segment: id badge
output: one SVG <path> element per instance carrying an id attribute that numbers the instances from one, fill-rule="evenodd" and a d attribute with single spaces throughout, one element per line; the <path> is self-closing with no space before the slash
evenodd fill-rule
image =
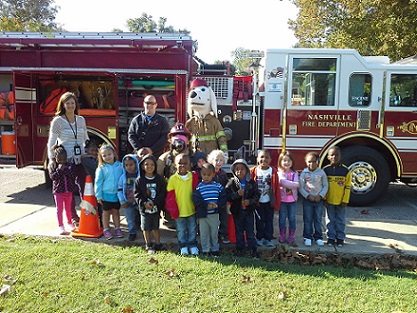
<path id="1" fill-rule="evenodd" d="M 81 155 L 81 148 L 77 143 L 74 147 L 74 155 L 79 156 L 77 155 Z"/>

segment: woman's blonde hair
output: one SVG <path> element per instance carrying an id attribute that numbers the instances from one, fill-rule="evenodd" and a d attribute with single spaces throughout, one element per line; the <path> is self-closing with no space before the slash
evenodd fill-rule
<path id="1" fill-rule="evenodd" d="M 66 92 L 60 97 L 56 110 L 56 116 L 61 116 L 65 114 L 66 112 L 65 105 L 64 107 L 65 102 L 66 102 L 71 99 L 74 99 L 76 105 L 74 113 L 78 115 L 78 100 L 75 94 L 71 92 Z"/>

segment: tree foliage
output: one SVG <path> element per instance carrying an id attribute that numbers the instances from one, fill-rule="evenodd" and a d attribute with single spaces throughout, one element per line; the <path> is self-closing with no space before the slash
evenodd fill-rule
<path id="1" fill-rule="evenodd" d="M 289 24 L 299 42 L 296 46 L 303 47 L 352 48 L 357 50 L 363 55 L 387 55 L 393 61 L 416 54 L 417 50 L 415 43 L 417 39 L 417 0 L 291 0 L 299 8 L 299 12 L 295 20 L 290 20 Z"/>
<path id="2" fill-rule="evenodd" d="M 152 16 L 146 13 L 142 13 L 142 14 L 139 18 L 135 18 L 129 19 L 127 21 L 128 30 L 131 32 L 146 33 L 158 32 L 159 33 L 182 33 L 189 34 L 190 32 L 185 29 L 180 29 L 176 30 L 173 26 L 166 26 L 167 18 L 163 17 L 159 18 L 158 22 L 155 21 Z"/>
<path id="3" fill-rule="evenodd" d="M 54 0 L 0 0 L 0 9 L 1 13 L 0 20 L 0 27 L 1 31 L 34 31 L 39 32 L 58 31 L 63 30 L 55 21 L 57 11 L 60 7 L 54 6 Z"/>

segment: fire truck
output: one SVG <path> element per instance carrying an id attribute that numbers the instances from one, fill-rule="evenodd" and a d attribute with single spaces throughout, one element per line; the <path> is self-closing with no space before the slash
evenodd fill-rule
<path id="1" fill-rule="evenodd" d="M 242 146 L 231 152 L 246 156 L 252 163 L 257 149 L 262 148 L 270 150 L 274 166 L 281 150 L 291 151 L 295 158 L 296 170 L 302 170 L 305 166 L 304 157 L 307 152 L 314 151 L 320 154 L 320 167 L 328 163 L 326 156 L 331 146 L 339 146 L 342 151 L 342 161 L 350 168 L 352 175 L 352 192 L 350 204 L 360 206 L 371 204 L 383 196 L 390 182 L 399 181 L 413 185 L 417 180 L 417 66 L 405 62 L 390 63 L 388 57 L 363 57 L 356 50 L 340 49 L 295 49 L 277 50 L 271 49 L 266 52 L 253 76 L 252 96 L 247 99 L 237 99 L 237 106 L 233 112 L 218 115 L 226 129 L 235 122 L 234 132 L 241 136 L 247 136 L 238 141 Z M 229 89 L 234 83 L 238 78 L 234 77 L 229 80 Z M 217 106 L 221 109 L 227 107 L 221 103 Z M 230 91 L 227 102 L 232 102 Z M 213 80 L 225 79 L 212 77 Z"/>
<path id="2" fill-rule="evenodd" d="M 190 36 L 178 34 L 108 33 L 54 33 L 2 32 L 0 36 L 0 112 L 1 158 L 15 158 L 18 167 L 29 165 L 42 165 L 46 156 L 46 148 L 50 122 L 54 115 L 59 98 L 65 91 L 71 91 L 77 95 L 80 105 L 79 113 L 86 118 L 90 138 L 113 145 L 121 156 L 131 151 L 127 139 L 127 130 L 131 119 L 141 111 L 143 99 L 147 94 L 155 95 L 159 104 L 158 111 L 167 117 L 172 125 L 178 120 L 184 122 L 186 118 L 186 103 L 187 89 L 197 67 L 193 57 L 195 50 L 195 43 Z"/>

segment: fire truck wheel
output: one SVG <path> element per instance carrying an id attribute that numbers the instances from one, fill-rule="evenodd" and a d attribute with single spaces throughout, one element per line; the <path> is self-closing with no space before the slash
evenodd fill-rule
<path id="1" fill-rule="evenodd" d="M 373 203 L 380 199 L 383 196 L 387 189 L 390 181 L 390 173 L 388 164 L 384 157 L 375 150 L 371 148 L 360 146 L 353 146 L 343 149 L 342 153 L 343 163 L 351 169 L 352 179 L 350 205 L 357 206 L 365 206 Z"/>

